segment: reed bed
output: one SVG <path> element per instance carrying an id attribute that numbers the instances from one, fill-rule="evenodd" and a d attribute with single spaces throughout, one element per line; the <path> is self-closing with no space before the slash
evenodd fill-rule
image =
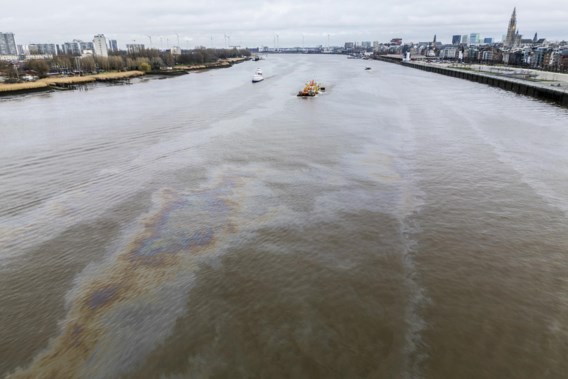
<path id="1" fill-rule="evenodd" d="M 49 88 L 52 85 L 63 85 L 84 84 L 99 81 L 103 82 L 116 80 L 127 79 L 144 75 L 145 73 L 141 71 L 129 71 L 125 72 L 113 72 L 91 75 L 68 77 L 54 77 L 41 79 L 34 82 L 18 83 L 12 83 L 8 84 L 4 83 L 0 83 L 0 93 L 18 92 L 22 92 Z"/>
<path id="2" fill-rule="evenodd" d="M 104 73 L 93 75 L 94 78 L 98 81 L 104 81 L 115 80 L 126 79 L 145 75 L 144 71 L 140 71 L 134 70 L 135 71 L 119 72 L 112 72 Z"/>
<path id="3" fill-rule="evenodd" d="M 38 80 L 38 82 L 44 82 L 48 84 L 49 85 L 53 84 L 57 85 L 62 84 L 82 84 L 86 83 L 93 82 L 97 79 L 90 75 L 88 76 L 65 77 L 55 78 L 47 78 Z"/>
<path id="4" fill-rule="evenodd" d="M 11 83 L 7 84 L 3 83 L 0 83 L 0 93 L 13 92 L 32 90 L 43 88 L 47 88 L 49 85 L 43 82 L 37 81 L 38 82 L 16 83 Z"/>

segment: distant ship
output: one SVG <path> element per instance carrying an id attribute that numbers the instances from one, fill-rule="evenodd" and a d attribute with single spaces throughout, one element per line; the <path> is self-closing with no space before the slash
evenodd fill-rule
<path id="1" fill-rule="evenodd" d="M 262 70 L 259 68 L 258 68 L 253 76 L 252 81 L 254 83 L 259 82 L 263 80 L 264 80 L 264 78 L 262 74 Z"/>

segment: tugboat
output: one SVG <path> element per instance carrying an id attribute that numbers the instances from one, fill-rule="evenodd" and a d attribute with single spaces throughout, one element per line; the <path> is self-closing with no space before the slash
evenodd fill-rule
<path id="1" fill-rule="evenodd" d="M 315 97 L 320 91 L 320 85 L 313 80 L 309 82 L 308 82 L 303 89 L 298 92 L 297 96 L 302 97 Z"/>

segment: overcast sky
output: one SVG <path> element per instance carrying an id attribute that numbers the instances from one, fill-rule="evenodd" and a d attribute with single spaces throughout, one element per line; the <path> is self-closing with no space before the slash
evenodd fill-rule
<path id="1" fill-rule="evenodd" d="M 331 45 L 342 45 L 347 41 L 374 41 L 385 42 L 397 36 L 406 41 L 430 41 L 435 33 L 439 41 L 450 43 L 452 34 L 468 34 L 476 31 L 483 36 L 500 40 L 505 33 L 513 8 L 517 6 L 517 24 L 524 38 L 532 38 L 535 32 L 549 40 L 568 40 L 568 0 L 488 0 L 466 1 L 442 0 L 275 0 L 271 1 L 249 0 L 140 0 L 131 1 L 111 0 L 38 0 L 34 1 L 0 0 L 0 32 L 14 32 L 17 44 L 42 43 L 61 43 L 77 39 L 91 41 L 93 35 L 102 33 L 110 39 L 118 40 L 119 47 L 124 48 L 127 43 L 141 43 L 158 48 L 177 45 L 178 37 L 182 48 L 192 48 L 199 45 L 222 47 L 229 41 L 223 35 L 230 35 L 230 44 L 245 47 L 274 46 L 276 34 L 281 47 L 327 45 L 328 37 Z"/>

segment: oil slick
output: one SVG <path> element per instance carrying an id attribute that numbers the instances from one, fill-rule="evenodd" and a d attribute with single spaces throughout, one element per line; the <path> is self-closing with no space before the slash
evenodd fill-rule
<path id="1" fill-rule="evenodd" d="M 120 375 L 133 368 L 171 333 L 176 319 L 186 312 L 186 297 L 199 262 L 199 258 L 209 253 L 214 253 L 220 240 L 236 230 L 232 215 L 238 208 L 236 189 L 243 179 L 225 176 L 213 181 L 212 186 L 202 190 L 186 193 L 170 189 L 162 189 L 154 194 L 152 210 L 140 218 L 123 245 L 103 263 L 87 267 L 77 279 L 74 288 L 67 295 L 67 315 L 61 326 L 60 334 L 49 342 L 49 346 L 35 358 L 29 368 L 16 370 L 9 378 L 74 378 L 79 377 L 102 378 Z"/>

